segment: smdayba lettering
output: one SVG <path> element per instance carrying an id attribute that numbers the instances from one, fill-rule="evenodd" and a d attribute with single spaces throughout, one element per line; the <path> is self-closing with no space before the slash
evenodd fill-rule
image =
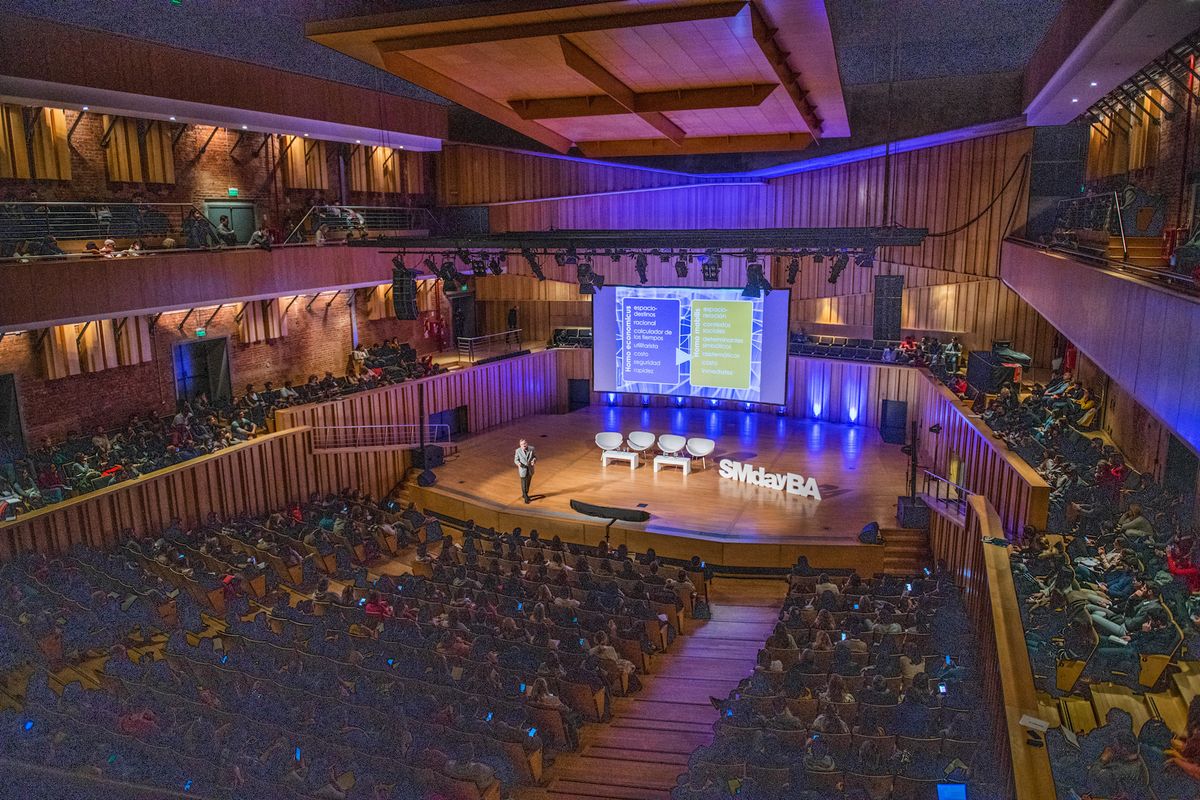
<path id="1" fill-rule="evenodd" d="M 754 485 L 761 486 L 820 501 L 821 497 L 819 488 L 814 478 L 792 473 L 776 473 L 768 472 L 762 467 L 756 467 L 750 463 L 740 462 L 729 459 L 722 459 L 719 463 L 719 473 L 720 477 Z"/>

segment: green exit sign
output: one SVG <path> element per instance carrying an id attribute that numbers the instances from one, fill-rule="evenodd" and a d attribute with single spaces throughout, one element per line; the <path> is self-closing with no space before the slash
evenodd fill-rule
<path id="1" fill-rule="evenodd" d="M 239 197 L 239 189 L 236 187 L 228 187 L 227 191 L 228 197 Z"/>
<path id="2" fill-rule="evenodd" d="M 206 329 L 202 328 L 197 328 L 195 332 L 196 337 L 201 338 L 206 337 L 207 333 Z"/>

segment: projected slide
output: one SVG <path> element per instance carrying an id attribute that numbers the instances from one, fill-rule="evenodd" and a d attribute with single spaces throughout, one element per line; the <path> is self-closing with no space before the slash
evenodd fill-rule
<path id="1" fill-rule="evenodd" d="M 782 290 L 760 298 L 742 298 L 740 289 L 610 286 L 593 296 L 594 368 L 594 390 L 605 392 L 677 395 L 780 404 L 785 401 L 788 297 Z"/>

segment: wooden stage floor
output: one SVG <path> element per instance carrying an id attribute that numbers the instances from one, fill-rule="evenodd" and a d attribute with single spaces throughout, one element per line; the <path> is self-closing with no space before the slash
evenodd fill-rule
<path id="1" fill-rule="evenodd" d="M 568 414 L 534 416 L 466 439 L 437 471 L 437 486 L 421 491 L 473 501 L 491 509 L 529 518 L 528 524 L 538 527 L 537 519 L 585 519 L 570 508 L 569 500 L 633 509 L 642 504 L 651 517 L 647 523 L 621 523 L 621 528 L 726 542 L 788 544 L 853 544 L 862 526 L 876 520 L 885 528 L 894 528 L 896 497 L 904 493 L 907 460 L 897 445 L 884 444 L 876 429 L 752 413 L 696 409 L 648 409 L 595 406 Z M 679 468 L 665 468 L 656 474 L 648 461 L 634 471 L 624 461 L 602 466 L 594 437 L 597 432 L 634 430 L 708 437 L 717 441 L 717 449 L 704 470 L 697 460 L 694 471 L 686 477 Z M 820 501 L 719 477 L 717 461 L 724 457 L 763 467 L 770 472 L 792 472 L 816 479 L 823 497 Z M 530 495 L 542 496 L 527 506 L 522 503 L 513 453 L 522 435 L 537 449 L 538 463 Z"/>

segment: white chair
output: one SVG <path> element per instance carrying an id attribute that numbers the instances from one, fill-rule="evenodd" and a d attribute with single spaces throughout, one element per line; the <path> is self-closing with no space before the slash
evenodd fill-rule
<path id="1" fill-rule="evenodd" d="M 647 450 L 655 444 L 656 436 L 652 433 L 641 431 L 635 431 L 628 434 L 627 441 L 630 449 L 637 452 L 642 452 Z"/>
<path id="2" fill-rule="evenodd" d="M 654 471 L 658 472 L 663 466 L 679 466 L 685 474 L 689 474 L 691 470 L 691 457 L 678 455 L 686 445 L 685 437 L 673 434 L 664 434 L 658 438 L 659 455 L 654 458 Z"/>
<path id="3" fill-rule="evenodd" d="M 686 449 L 689 455 L 694 459 L 698 458 L 702 460 L 702 466 L 706 467 L 706 458 L 714 453 L 715 447 L 715 441 L 711 439 L 700 437 L 692 437 L 687 439 L 686 444 Z"/>
<path id="4" fill-rule="evenodd" d="M 602 451 L 602 466 L 606 466 L 611 460 L 624 460 L 630 463 L 631 469 L 636 469 L 639 462 L 639 456 L 637 452 L 631 452 L 620 449 L 626 439 L 621 432 L 602 432 L 595 435 L 595 442 Z"/>

